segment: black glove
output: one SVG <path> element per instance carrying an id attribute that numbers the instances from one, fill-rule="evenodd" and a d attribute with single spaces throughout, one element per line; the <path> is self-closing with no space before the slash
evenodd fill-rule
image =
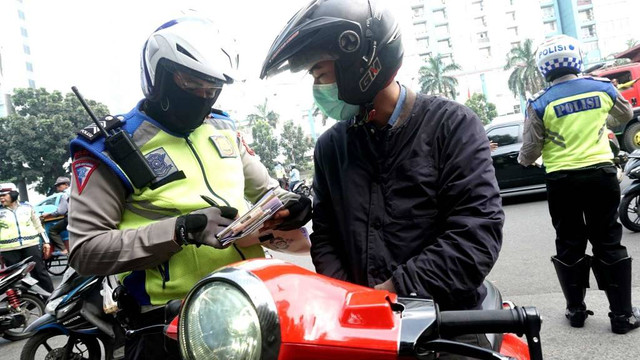
<path id="1" fill-rule="evenodd" d="M 290 214 L 288 217 L 284 218 L 282 223 L 274 229 L 286 231 L 297 229 L 302 227 L 311 219 L 312 211 L 312 203 L 310 199 L 305 196 L 299 196 L 298 200 L 291 200 L 285 204 L 284 208 L 289 210 Z"/>
<path id="2" fill-rule="evenodd" d="M 181 216 L 177 218 L 175 228 L 175 238 L 178 243 L 186 245 L 192 244 L 199 245 L 203 244 L 220 249 L 224 248 L 217 239 L 215 235 L 233 222 L 239 211 L 232 207 L 222 206 L 224 207 L 211 207 L 194 211 L 186 215 Z"/>

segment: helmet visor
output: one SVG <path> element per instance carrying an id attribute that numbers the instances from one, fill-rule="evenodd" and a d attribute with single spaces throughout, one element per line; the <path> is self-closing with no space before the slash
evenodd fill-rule
<path id="1" fill-rule="evenodd" d="M 183 71 L 177 71 L 173 73 L 173 79 L 178 86 L 183 90 L 191 94 L 201 98 L 210 99 L 216 98 L 221 90 L 223 85 L 223 81 L 208 81 Z"/>

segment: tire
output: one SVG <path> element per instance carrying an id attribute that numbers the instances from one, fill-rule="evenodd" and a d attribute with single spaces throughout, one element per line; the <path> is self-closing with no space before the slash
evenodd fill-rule
<path id="1" fill-rule="evenodd" d="M 640 192 L 636 191 L 626 195 L 622 198 L 619 209 L 620 216 L 620 220 L 623 226 L 632 231 L 636 232 L 640 232 Z"/>
<path id="2" fill-rule="evenodd" d="M 47 270 L 51 275 L 58 276 L 63 274 L 67 270 L 69 266 L 68 261 L 68 256 L 61 256 L 51 257 L 45 261 L 45 266 Z"/>
<path id="3" fill-rule="evenodd" d="M 30 360 L 43 359 L 62 360 L 64 357 L 65 348 L 70 338 L 58 330 L 52 329 L 47 329 L 37 333 L 28 340 L 23 348 L 20 356 L 20 360 Z M 72 347 L 72 359 L 100 360 L 102 355 L 100 345 L 97 339 L 91 336 L 85 336 L 81 338 L 76 338 L 75 342 Z"/>
<path id="4" fill-rule="evenodd" d="M 624 147 L 626 152 L 630 153 L 637 149 L 640 149 L 640 122 L 635 122 L 630 124 L 624 132 L 623 137 L 623 141 Z"/>
<path id="5" fill-rule="evenodd" d="M 6 339 L 13 341 L 21 340 L 30 337 L 34 333 L 23 333 L 24 329 L 30 324 L 44 314 L 45 309 L 45 305 L 43 301 L 39 298 L 31 294 L 23 293 L 20 298 L 21 303 L 21 307 L 26 305 L 26 309 L 29 314 L 23 327 L 5 330 L 3 336 Z"/>

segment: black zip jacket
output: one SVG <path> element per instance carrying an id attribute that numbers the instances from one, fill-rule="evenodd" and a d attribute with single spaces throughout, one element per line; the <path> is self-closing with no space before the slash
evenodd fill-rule
<path id="1" fill-rule="evenodd" d="M 372 287 L 391 278 L 398 294 L 431 297 L 444 309 L 472 309 L 483 299 L 486 291 L 482 282 L 496 261 L 501 247 L 504 216 L 489 149 L 489 142 L 481 122 L 471 110 L 457 103 L 443 98 L 421 95 L 408 91 L 400 117 L 393 127 L 378 129 L 371 124 L 355 121 L 339 122 L 319 138 L 315 150 L 315 163 L 313 225 L 311 256 L 318 273 L 366 286 Z"/>

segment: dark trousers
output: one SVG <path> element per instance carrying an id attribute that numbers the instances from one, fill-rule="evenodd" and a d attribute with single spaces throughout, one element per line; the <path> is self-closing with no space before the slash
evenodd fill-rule
<path id="1" fill-rule="evenodd" d="M 621 224 L 617 222 L 620 197 L 620 189 L 616 174 L 616 169 L 612 165 L 593 169 L 553 172 L 547 175 L 548 205 L 553 224 L 556 231 L 556 242 L 557 258 L 565 264 L 574 264 L 585 255 L 587 240 L 592 244 L 593 256 L 607 263 L 613 263 L 628 256 L 626 247 L 621 244 L 622 229 Z"/>
<path id="2" fill-rule="evenodd" d="M 38 281 L 40 286 L 45 290 L 49 292 L 53 292 L 53 284 L 44 264 L 39 246 L 35 245 L 29 247 L 15 250 L 5 251 L 2 252 L 2 256 L 7 266 L 18 263 L 31 255 L 31 260 L 35 262 L 35 266 L 30 275 Z"/>
<path id="3" fill-rule="evenodd" d="M 178 343 L 168 338 L 161 332 L 138 336 L 126 340 L 125 347 L 125 360 L 131 360 L 153 359 L 174 360 L 178 360 L 181 358 L 179 352 Z M 137 329 L 149 326 L 161 324 L 165 324 L 164 313 L 164 309 L 157 309 L 146 313 L 140 314 L 138 318 L 131 327 Z"/>
<path id="4" fill-rule="evenodd" d="M 68 223 L 68 219 L 69 218 L 65 217 L 59 221 L 49 229 L 49 238 L 51 242 L 55 249 L 61 250 L 66 250 L 66 248 L 63 241 L 62 242 L 61 232 L 65 231 L 67 227 Z"/>

